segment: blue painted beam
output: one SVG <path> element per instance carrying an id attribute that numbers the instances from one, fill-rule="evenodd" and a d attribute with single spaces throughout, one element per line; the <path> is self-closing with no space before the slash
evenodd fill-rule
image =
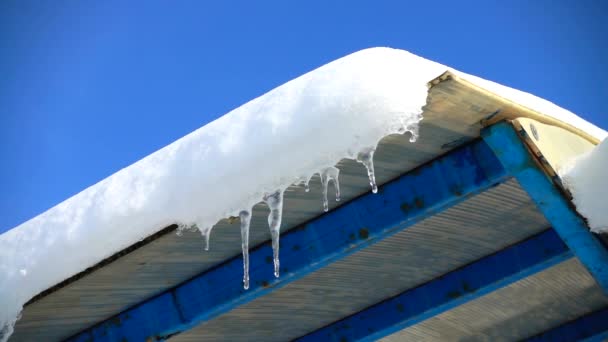
<path id="1" fill-rule="evenodd" d="M 604 308 L 604 309 L 597 311 L 574 320 L 550 330 L 527 339 L 528 342 L 551 342 L 584 341 L 604 341 L 608 339 L 608 308 Z"/>
<path id="2" fill-rule="evenodd" d="M 377 304 L 337 322 L 297 339 L 301 342 L 316 341 L 374 341 L 408 327 L 529 276 L 570 258 L 572 254 L 554 231 L 550 229 L 519 243 L 453 271 Z"/>
<path id="3" fill-rule="evenodd" d="M 71 338 L 70 341 L 119 341 L 123 339 L 130 341 L 152 341 L 159 340 L 188 329 L 274 290 L 393 234 L 493 186 L 502 182 L 508 178 L 507 173 L 488 146 L 482 140 L 476 140 L 416 169 L 381 187 L 378 194 L 367 194 L 282 235 L 281 240 L 281 277 L 277 279 L 273 275 L 271 245 L 266 243 L 252 250 L 250 254 L 250 290 L 242 290 L 242 257 L 237 257 L 182 284 L 158 296 L 144 302 Z"/>
<path id="4" fill-rule="evenodd" d="M 504 167 L 519 183 L 529 195 L 562 239 L 584 265 L 604 291 L 608 295 L 608 251 L 597 238 L 594 234 L 590 232 L 586 224 L 573 207 L 542 169 L 538 165 L 534 158 L 517 134 L 525 134 L 524 130 L 517 132 L 510 123 L 502 122 L 482 130 L 482 138 L 494 152 Z"/>

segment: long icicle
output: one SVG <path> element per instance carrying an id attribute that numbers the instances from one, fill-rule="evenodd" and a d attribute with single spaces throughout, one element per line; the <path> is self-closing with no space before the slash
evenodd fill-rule
<path id="1" fill-rule="evenodd" d="M 333 181 L 336 192 L 335 198 L 336 202 L 340 200 L 340 196 L 339 179 L 338 181 L 340 169 L 332 166 L 323 170 L 320 174 L 321 178 L 322 191 L 323 199 L 323 207 L 325 212 L 329 211 L 328 198 L 328 186 L 330 181 Z"/>
<path id="2" fill-rule="evenodd" d="M 374 148 L 368 148 L 358 153 L 357 157 L 357 161 L 363 164 L 367 171 L 370 184 L 373 193 L 377 193 L 378 189 L 376 184 L 374 168 L 373 157 L 375 150 Z"/>
<path id="3" fill-rule="evenodd" d="M 251 214 L 250 211 L 242 210 L 244 211 L 239 212 L 242 243 L 243 265 L 244 274 L 243 275 L 243 286 L 246 291 L 249 287 L 249 253 L 248 249 L 249 241 L 249 230 L 251 218 Z"/>
<path id="4" fill-rule="evenodd" d="M 280 266 L 279 255 L 279 249 L 280 227 L 282 218 L 283 198 L 283 190 L 278 190 L 273 193 L 264 196 L 264 201 L 268 206 L 270 210 L 268 218 L 268 222 L 271 235 L 273 253 L 274 273 L 275 277 L 279 278 L 279 270 Z"/>
<path id="5" fill-rule="evenodd" d="M 310 188 L 309 184 L 311 180 L 314 175 L 314 174 L 304 180 L 304 182 L 305 192 L 309 192 L 310 190 Z"/>
<path id="6" fill-rule="evenodd" d="M 201 231 L 201 233 L 204 238 L 204 249 L 205 251 L 209 251 L 209 247 L 210 245 L 209 243 L 210 241 L 211 227 L 206 227 L 208 228 L 203 228 Z"/>

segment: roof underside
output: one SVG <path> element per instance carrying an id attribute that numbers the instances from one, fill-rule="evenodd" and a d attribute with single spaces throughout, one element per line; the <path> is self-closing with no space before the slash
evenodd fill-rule
<path id="1" fill-rule="evenodd" d="M 518 340 L 532 336 L 606 306 L 608 301 L 587 271 L 575 257 L 551 268 L 480 298 L 387 337 L 383 341 L 406 341 L 419 340 L 432 341 L 481 340 L 485 341 Z"/>
<path id="2" fill-rule="evenodd" d="M 291 340 L 363 309 L 384 299 L 426 282 L 456 268 L 499 250 L 546 229 L 549 225 L 536 210 L 528 197 L 514 181 L 509 181 L 403 231 L 391 237 L 265 296 L 259 298 L 199 327 L 175 336 L 172 341 L 202 341 L 223 340 L 238 341 L 259 340 L 278 341 Z M 500 327 L 510 320 L 517 320 L 522 313 L 546 309 L 541 320 L 532 320 L 535 324 L 520 331 L 506 329 L 512 337 L 525 337 L 544 330 L 558 323 L 591 311 L 608 303 L 585 269 L 575 262 L 565 262 L 535 277 L 522 281 L 525 285 L 515 284 L 502 291 L 480 299 L 482 306 L 472 303 L 455 315 L 462 322 L 469 322 L 460 329 L 476 322 L 482 328 L 461 332 L 461 338 L 486 331 L 504 333 Z M 440 332 L 449 332 L 436 324 L 430 326 L 426 321 L 420 329 L 430 337 Z M 490 310 L 485 306 L 519 294 L 520 301 L 506 301 Z M 521 288 L 544 291 L 542 297 L 532 296 Z M 522 298 L 535 300 L 523 305 Z M 458 336 L 451 332 L 444 337 Z M 558 270 L 573 271 L 563 274 Z M 553 310 L 561 305 L 563 309 Z"/>
<path id="3" fill-rule="evenodd" d="M 392 236 L 275 291 L 172 338 L 177 341 L 224 340 L 285 340 L 299 337 L 376 303 L 527 238 L 550 227 L 548 223 L 516 181 L 510 180 Z M 214 228 L 211 238 L 211 251 L 203 252 L 203 241 L 199 233 L 185 232 L 180 238 L 170 229 L 146 244 L 56 289 L 27 305 L 10 341 L 63 340 L 140 302 L 240 254 L 240 234 L 238 222 L 223 220 Z M 527 337 L 607 305 L 608 300 L 584 268 L 573 258 L 539 273 L 390 336 L 386 340 L 417 339 L 438 340 L 468 338 Z M 452 80 L 445 80 L 431 89 L 420 130 L 420 139 L 412 145 L 405 136 L 389 136 L 382 141 L 374 157 L 377 181 L 382 184 L 479 136 L 480 121 L 504 108 L 504 103 Z M 313 179 L 310 193 L 298 186 L 286 190 L 282 232 L 323 214 L 319 178 Z M 339 166 L 343 203 L 369 191 L 369 185 L 364 166 L 351 160 L 343 160 Z M 250 247 L 269 240 L 266 206 L 259 205 L 254 208 L 250 237 Z M 251 271 L 271 265 L 251 265 Z"/>

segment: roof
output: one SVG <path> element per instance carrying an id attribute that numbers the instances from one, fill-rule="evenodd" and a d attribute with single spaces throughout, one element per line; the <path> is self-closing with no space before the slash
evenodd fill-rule
<path id="1" fill-rule="evenodd" d="M 433 281 L 502 252 L 507 253 L 528 241 L 555 248 L 555 255 L 537 262 L 543 265 L 531 273 L 522 273 L 503 285 L 435 313 L 394 332 L 388 339 L 423 337 L 428 340 L 473 336 L 490 338 L 498 336 L 529 337 L 595 312 L 608 305 L 608 299 L 578 254 L 572 254 L 555 235 L 549 221 L 517 179 L 501 173 L 482 185 L 471 179 L 471 192 L 453 196 L 455 192 L 433 205 L 415 201 L 440 190 L 452 173 L 466 178 L 453 180 L 456 185 L 466 181 L 467 172 L 456 165 L 453 169 L 437 171 L 418 186 L 411 185 L 409 197 L 414 208 L 419 206 L 415 220 L 389 234 L 368 232 L 359 227 L 354 230 L 353 248 L 332 255 L 332 260 L 293 275 L 286 269 L 280 279 L 261 280 L 268 272 L 267 257 L 262 257 L 269 240 L 266 205 L 258 203 L 253 210 L 250 240 L 251 252 L 252 295 L 201 320 L 170 338 L 177 340 L 232 339 L 293 339 L 315 333 L 397 296 L 412 296 L 408 291 L 433 285 Z M 531 136 L 531 124 L 543 134 L 557 126 L 560 139 L 576 142 L 577 148 L 549 157 L 540 167 L 552 176 L 560 160 L 592 149 L 599 138 L 577 127 L 505 99 L 450 73 L 432 81 L 423 111 L 419 140 L 412 145 L 404 135 L 390 135 L 381 140 L 374 157 L 377 184 L 381 184 L 379 195 L 369 195 L 369 181 L 363 165 L 349 158 L 339 161 L 342 202 L 330 202 L 331 211 L 325 214 L 321 205 L 321 187 L 318 177 L 313 178 L 310 193 L 300 185 L 288 187 L 284 195 L 282 248 L 283 266 L 295 262 L 289 257 L 299 251 L 290 241 L 302 228 L 314 224 L 317 234 L 350 229 L 347 218 L 361 201 L 367 201 L 368 216 L 381 220 L 394 214 L 372 204 L 382 200 L 387 204 L 394 199 L 382 192 L 426 167 L 431 169 L 448 158 L 463 162 L 467 153 L 480 153 L 484 157 L 473 165 L 495 162 L 479 139 L 484 128 L 503 120 L 512 120 Z M 53 287 L 27 304 L 11 340 L 63 340 L 80 332 L 120 323 L 125 315 L 150 300 L 156 300 L 191 281 L 223 271 L 215 297 L 241 283 L 239 220 L 226 218 L 214 228 L 209 252 L 203 252 L 200 233 L 187 231 L 181 237 L 173 234 L 177 226 L 156 227 L 157 233 L 91 268 Z M 528 146 L 537 146 L 537 156 L 551 155 L 540 142 L 528 141 Z M 446 299 L 457 300 L 461 296 L 447 290 Z"/>

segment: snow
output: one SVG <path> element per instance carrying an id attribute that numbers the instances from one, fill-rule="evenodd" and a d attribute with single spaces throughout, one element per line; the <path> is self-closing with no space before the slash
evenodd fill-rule
<path id="1" fill-rule="evenodd" d="M 196 226 L 208 240 L 212 226 L 221 219 L 232 216 L 240 217 L 245 258 L 248 250 L 248 223 L 253 205 L 264 200 L 272 209 L 269 222 L 275 248 L 275 268 L 278 276 L 278 247 L 283 191 L 292 184 L 309 181 L 314 173 L 323 174 L 325 187 L 331 179 L 338 192 L 338 171 L 331 169 L 343 158 L 355 159 L 366 165 L 372 189 L 376 191 L 373 166 L 373 154 L 380 139 L 392 133 L 407 133 L 415 141 L 427 95 L 427 83 L 450 68 L 403 51 L 386 48 L 375 48 L 360 51 L 330 63 L 289 82 L 257 98 L 83 191 L 53 208 L 0 236 L 0 337 L 8 338 L 22 306 L 35 295 L 171 224 L 178 223 L 183 227 Z M 606 133 L 569 112 L 534 96 L 453 70 L 457 75 L 512 101 L 567 122 L 601 139 Z M 244 267 L 244 285 L 247 286 L 247 263 Z"/>
<path id="2" fill-rule="evenodd" d="M 598 233 L 608 233 L 608 207 L 606 203 L 605 197 L 608 192 L 608 179 L 606 176 L 606 170 L 608 170 L 608 139 L 604 139 L 602 142 L 589 152 L 573 160 L 561 171 L 563 181 L 573 196 L 573 201 L 576 206 L 578 212 L 586 218 L 591 231 Z"/>

